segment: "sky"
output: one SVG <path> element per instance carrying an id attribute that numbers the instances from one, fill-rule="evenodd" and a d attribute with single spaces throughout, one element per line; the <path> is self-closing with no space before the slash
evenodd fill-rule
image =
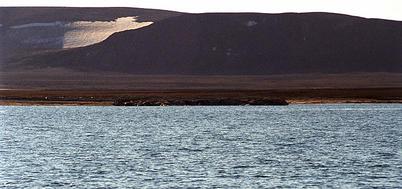
<path id="1" fill-rule="evenodd" d="M 340 13 L 371 18 L 381 18 L 385 19 L 398 20 L 402 21 L 402 0 L 0 0 L 0 6 L 57 6 L 80 7 L 129 7 L 152 8 L 196 13 L 209 12 L 255 12 L 270 13 L 293 12 L 329 12 Z"/>

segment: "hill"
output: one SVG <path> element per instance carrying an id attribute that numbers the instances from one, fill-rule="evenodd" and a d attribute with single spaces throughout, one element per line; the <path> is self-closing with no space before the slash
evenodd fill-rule
<path id="1" fill-rule="evenodd" d="M 238 13 L 211 13 L 209 14 L 185 14 L 165 19 L 144 28 L 116 33 L 103 42 L 87 47 L 71 49 L 27 58 L 19 63 L 37 67 L 61 67 L 88 71 L 93 70 L 112 71 L 139 74 L 241 75 L 283 74 L 306 73 L 343 73 L 366 72 L 402 72 L 402 22 L 374 19 L 368 19 L 344 15 L 325 13 L 296 13 L 274 14 Z"/>

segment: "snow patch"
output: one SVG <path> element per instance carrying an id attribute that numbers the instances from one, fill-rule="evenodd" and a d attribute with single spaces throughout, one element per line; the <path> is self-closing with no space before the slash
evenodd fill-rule
<path id="1" fill-rule="evenodd" d="M 254 26 L 258 24 L 259 23 L 253 20 L 249 21 L 246 23 L 247 28 L 248 27 L 250 27 Z"/>
<path id="2" fill-rule="evenodd" d="M 112 21 L 87 21 L 65 22 L 58 21 L 46 23 L 31 23 L 20 25 L 11 26 L 10 31 L 13 35 L 18 34 L 22 35 L 18 40 L 26 44 L 34 45 L 38 44 L 45 45 L 48 43 L 49 45 L 57 43 L 63 46 L 61 48 L 70 48 L 81 47 L 90 45 L 101 42 L 113 34 L 117 32 L 136 29 L 150 25 L 154 22 L 137 22 L 136 17 L 122 17 Z"/>
<path id="3" fill-rule="evenodd" d="M 136 29 L 150 25 L 154 22 L 136 22 L 136 17 L 122 17 L 110 22 L 100 21 L 91 22 L 87 21 L 81 21 L 70 23 L 65 26 L 70 29 L 65 33 L 64 40 L 64 44 L 63 48 L 72 48 L 86 46 L 93 44 L 98 43 L 106 39 L 114 33 L 123 31 Z"/>
<path id="4" fill-rule="evenodd" d="M 232 49 L 230 47 L 228 50 L 227 48 L 226 55 L 227 56 L 231 56 L 232 54 Z"/>

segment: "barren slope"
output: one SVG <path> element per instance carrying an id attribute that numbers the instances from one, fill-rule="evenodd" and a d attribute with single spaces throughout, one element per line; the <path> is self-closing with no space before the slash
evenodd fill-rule
<path id="1" fill-rule="evenodd" d="M 247 75 L 309 73 L 343 73 L 366 72 L 402 72 L 402 22 L 373 19 L 367 19 L 343 15 L 322 13 L 286 14 L 250 14 L 187 14 L 166 19 L 145 28 L 117 33 L 101 43 L 92 46 L 32 57 L 21 62 L 30 64 L 34 63 L 38 67 L 62 67 L 83 70 L 102 70 L 133 73 L 138 74 L 236 74 Z"/>

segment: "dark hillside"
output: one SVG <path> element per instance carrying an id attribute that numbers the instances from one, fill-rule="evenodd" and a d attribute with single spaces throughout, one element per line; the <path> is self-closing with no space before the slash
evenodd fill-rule
<path id="1" fill-rule="evenodd" d="M 232 13 L 234 14 L 184 14 L 180 16 L 166 19 L 147 27 L 136 30 L 116 33 L 103 42 L 92 46 L 32 57 L 23 62 L 43 67 L 65 67 L 83 70 L 103 70 L 124 72 L 140 74 L 273 74 L 299 73 L 340 73 L 363 72 L 402 72 L 402 22 L 373 19 L 367 19 L 344 15 L 324 13 L 298 13 L 276 14 Z"/>

